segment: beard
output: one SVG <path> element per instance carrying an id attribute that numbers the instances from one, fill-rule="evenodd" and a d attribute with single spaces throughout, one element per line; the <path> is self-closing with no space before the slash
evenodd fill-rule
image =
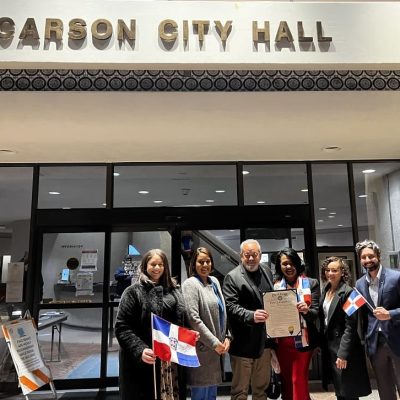
<path id="1" fill-rule="evenodd" d="M 375 262 L 377 263 L 368 264 L 370 265 L 365 265 L 364 267 L 368 272 L 372 272 L 377 270 L 378 268 L 379 270 L 380 262 Z"/>

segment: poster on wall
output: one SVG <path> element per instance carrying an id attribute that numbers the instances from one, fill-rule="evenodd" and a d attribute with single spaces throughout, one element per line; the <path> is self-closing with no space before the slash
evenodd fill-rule
<path id="1" fill-rule="evenodd" d="M 77 272 L 76 283 L 76 296 L 82 296 L 93 295 L 93 273 L 91 272 L 79 272 L 78 274 Z"/>
<path id="2" fill-rule="evenodd" d="M 98 251 L 97 249 L 86 249 L 81 251 L 81 256 L 80 271 L 97 271 Z"/>
<path id="3" fill-rule="evenodd" d="M 24 262 L 16 262 L 12 263 L 9 263 L 8 266 L 7 283 L 6 290 L 6 303 L 17 303 L 23 301 L 23 286 L 24 266 Z"/>

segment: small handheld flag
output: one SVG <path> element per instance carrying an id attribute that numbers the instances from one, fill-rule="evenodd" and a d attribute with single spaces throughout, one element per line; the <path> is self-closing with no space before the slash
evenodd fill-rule
<path id="1" fill-rule="evenodd" d="M 170 361 L 186 367 L 198 367 L 200 364 L 196 352 L 196 333 L 190 330 L 173 324 L 161 318 L 156 315 L 152 314 L 153 353 L 163 361 Z"/>
<path id="2" fill-rule="evenodd" d="M 361 307 L 368 302 L 366 300 L 355 288 L 350 294 L 346 301 L 343 305 L 343 309 L 348 316 L 350 316 Z"/>

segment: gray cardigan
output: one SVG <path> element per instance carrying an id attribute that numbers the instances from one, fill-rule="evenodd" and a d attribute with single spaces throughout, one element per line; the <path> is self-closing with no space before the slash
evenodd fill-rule
<path id="1" fill-rule="evenodd" d="M 216 278 L 210 276 L 211 280 L 216 286 L 220 297 L 224 305 L 224 323 L 223 330 L 220 329 L 219 310 L 217 299 L 212 284 L 205 285 L 195 277 L 191 277 L 184 281 L 182 285 L 182 291 L 185 300 L 188 320 L 190 327 L 200 333 L 200 338 L 196 345 L 196 349 L 201 366 L 197 368 L 187 368 L 188 384 L 192 386 L 210 386 L 217 385 L 222 382 L 220 355 L 214 350 L 218 343 L 224 341 L 226 328 L 226 309 L 220 285 Z"/>

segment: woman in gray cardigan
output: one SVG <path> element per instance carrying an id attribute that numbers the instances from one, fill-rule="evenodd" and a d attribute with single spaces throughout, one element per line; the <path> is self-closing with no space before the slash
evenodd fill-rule
<path id="1" fill-rule="evenodd" d="M 190 271 L 191 277 L 184 281 L 182 288 L 190 327 L 200 333 L 200 338 L 196 346 L 197 353 L 201 366 L 197 368 L 187 369 L 188 383 L 191 387 L 191 400 L 215 400 L 217 395 L 217 386 L 222 382 L 221 355 L 229 351 L 230 340 L 226 335 L 227 318 L 225 304 L 219 282 L 215 277 L 210 276 L 213 266 L 213 259 L 210 251 L 204 247 L 200 247 L 195 251 L 190 264 Z"/>

